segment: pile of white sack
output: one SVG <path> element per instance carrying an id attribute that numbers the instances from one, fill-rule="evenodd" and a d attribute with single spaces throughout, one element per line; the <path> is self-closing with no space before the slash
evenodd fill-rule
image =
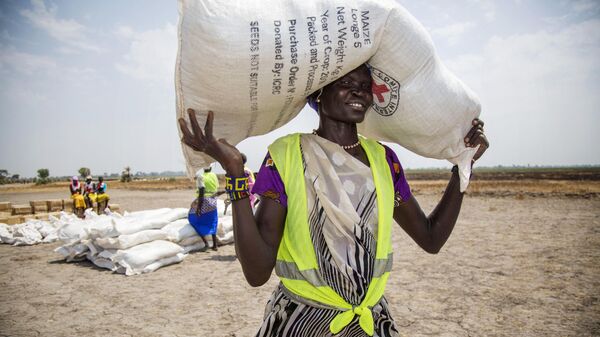
<path id="1" fill-rule="evenodd" d="M 50 216 L 48 221 L 35 220 L 31 219 L 26 222 L 21 224 L 11 225 L 0 223 L 0 243 L 9 244 L 17 246 L 26 245 L 30 245 L 53 242 L 58 240 L 56 233 L 61 223 L 59 219 L 53 216 Z M 68 214 L 62 212 L 61 217 Z"/>
<path id="2" fill-rule="evenodd" d="M 37 220 L 18 225 L 8 226 L 0 223 L 0 239 L 5 243 L 17 245 L 32 244 L 59 240 L 64 244 L 54 250 L 68 262 L 87 259 L 99 267 L 127 275 L 133 275 L 155 271 L 161 267 L 180 262 L 191 252 L 204 249 L 205 245 L 187 219 L 188 208 L 164 208 L 121 214 L 115 213 L 99 215 L 88 209 L 83 220 L 71 214 L 61 213 L 60 218 L 50 217 L 48 222 Z M 217 237 L 221 245 L 233 242 L 233 227 L 230 209 L 224 216 L 224 203 L 219 199 L 219 223 Z"/>

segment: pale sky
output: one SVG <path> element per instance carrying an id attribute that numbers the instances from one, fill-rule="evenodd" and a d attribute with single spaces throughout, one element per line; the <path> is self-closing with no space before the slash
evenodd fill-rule
<path id="1" fill-rule="evenodd" d="M 0 168 L 25 177 L 35 176 L 38 168 L 48 168 L 52 176 L 76 174 L 81 166 L 89 167 L 94 175 L 121 171 L 127 165 L 134 171 L 186 171 L 177 131 L 173 77 L 177 47 L 177 1 L 84 1 L 0 0 Z M 478 165 L 565 165 L 600 164 L 600 134 L 597 130 L 600 125 L 600 0 L 404 0 L 400 1 L 430 32 L 442 61 L 480 96 L 483 108 L 482 116 L 491 146 Z M 279 136 L 290 132 L 309 131 L 318 126 L 315 112 L 305 109 L 299 116 L 283 128 L 268 135 L 244 141 L 239 148 L 248 155 L 250 167 L 257 168 L 265 155 L 267 145 Z M 451 166 L 448 162 L 420 157 L 393 145 L 404 167 L 411 168 Z"/>

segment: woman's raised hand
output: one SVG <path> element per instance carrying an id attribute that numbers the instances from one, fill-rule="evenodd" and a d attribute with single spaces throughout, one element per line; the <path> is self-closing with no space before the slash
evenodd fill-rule
<path id="1" fill-rule="evenodd" d="M 228 175 L 237 176 L 242 176 L 244 172 L 243 167 L 243 163 L 241 153 L 224 139 L 216 139 L 213 135 L 213 123 L 214 115 L 212 111 L 209 111 L 203 132 L 198 123 L 193 109 L 187 109 L 191 126 L 191 132 L 184 118 L 179 118 L 178 122 L 183 135 L 182 140 L 186 145 L 197 151 L 205 153 L 220 163 Z"/>
<path id="2" fill-rule="evenodd" d="M 465 146 L 470 147 L 479 147 L 473 158 L 473 162 L 480 158 L 483 154 L 489 147 L 489 143 L 484 133 L 484 122 L 476 118 L 472 122 L 472 127 L 464 138 Z"/>

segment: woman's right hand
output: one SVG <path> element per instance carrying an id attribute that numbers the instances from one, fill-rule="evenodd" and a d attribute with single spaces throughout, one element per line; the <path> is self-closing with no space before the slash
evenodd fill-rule
<path id="1" fill-rule="evenodd" d="M 191 131 L 190 131 L 184 118 L 179 118 L 178 122 L 183 135 L 182 140 L 186 145 L 197 151 L 205 153 L 220 163 L 228 175 L 239 177 L 244 175 L 242 156 L 238 149 L 230 144 L 224 139 L 216 139 L 213 135 L 213 123 L 214 115 L 212 111 L 209 111 L 203 132 L 198 123 L 193 109 L 187 109 L 191 126 Z"/>

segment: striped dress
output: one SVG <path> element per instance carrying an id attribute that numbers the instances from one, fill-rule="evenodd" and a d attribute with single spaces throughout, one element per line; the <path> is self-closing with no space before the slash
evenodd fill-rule
<path id="1" fill-rule="evenodd" d="M 358 305 L 362 302 L 373 275 L 376 255 L 377 217 L 376 191 L 370 169 L 345 151 L 338 145 L 315 135 L 303 135 L 301 139 L 302 155 L 304 159 L 310 232 L 322 279 L 350 304 Z M 261 337 L 283 336 L 288 337 L 318 337 L 333 336 L 329 328 L 331 321 L 339 312 L 291 293 L 279 284 L 266 305 L 263 322 L 256 336 Z M 287 199 L 282 181 L 272 161 L 267 154 L 253 190 L 262 197 L 272 198 L 287 207 Z M 389 312 L 387 301 L 383 298 L 372 310 L 375 326 L 374 336 L 400 336 Z M 410 198 L 410 190 L 393 151 L 386 149 L 398 198 Z M 357 315 L 350 324 L 335 336 L 340 337 L 368 336 L 359 325 Z M 344 221 L 347 211 L 356 212 L 359 222 Z"/>

